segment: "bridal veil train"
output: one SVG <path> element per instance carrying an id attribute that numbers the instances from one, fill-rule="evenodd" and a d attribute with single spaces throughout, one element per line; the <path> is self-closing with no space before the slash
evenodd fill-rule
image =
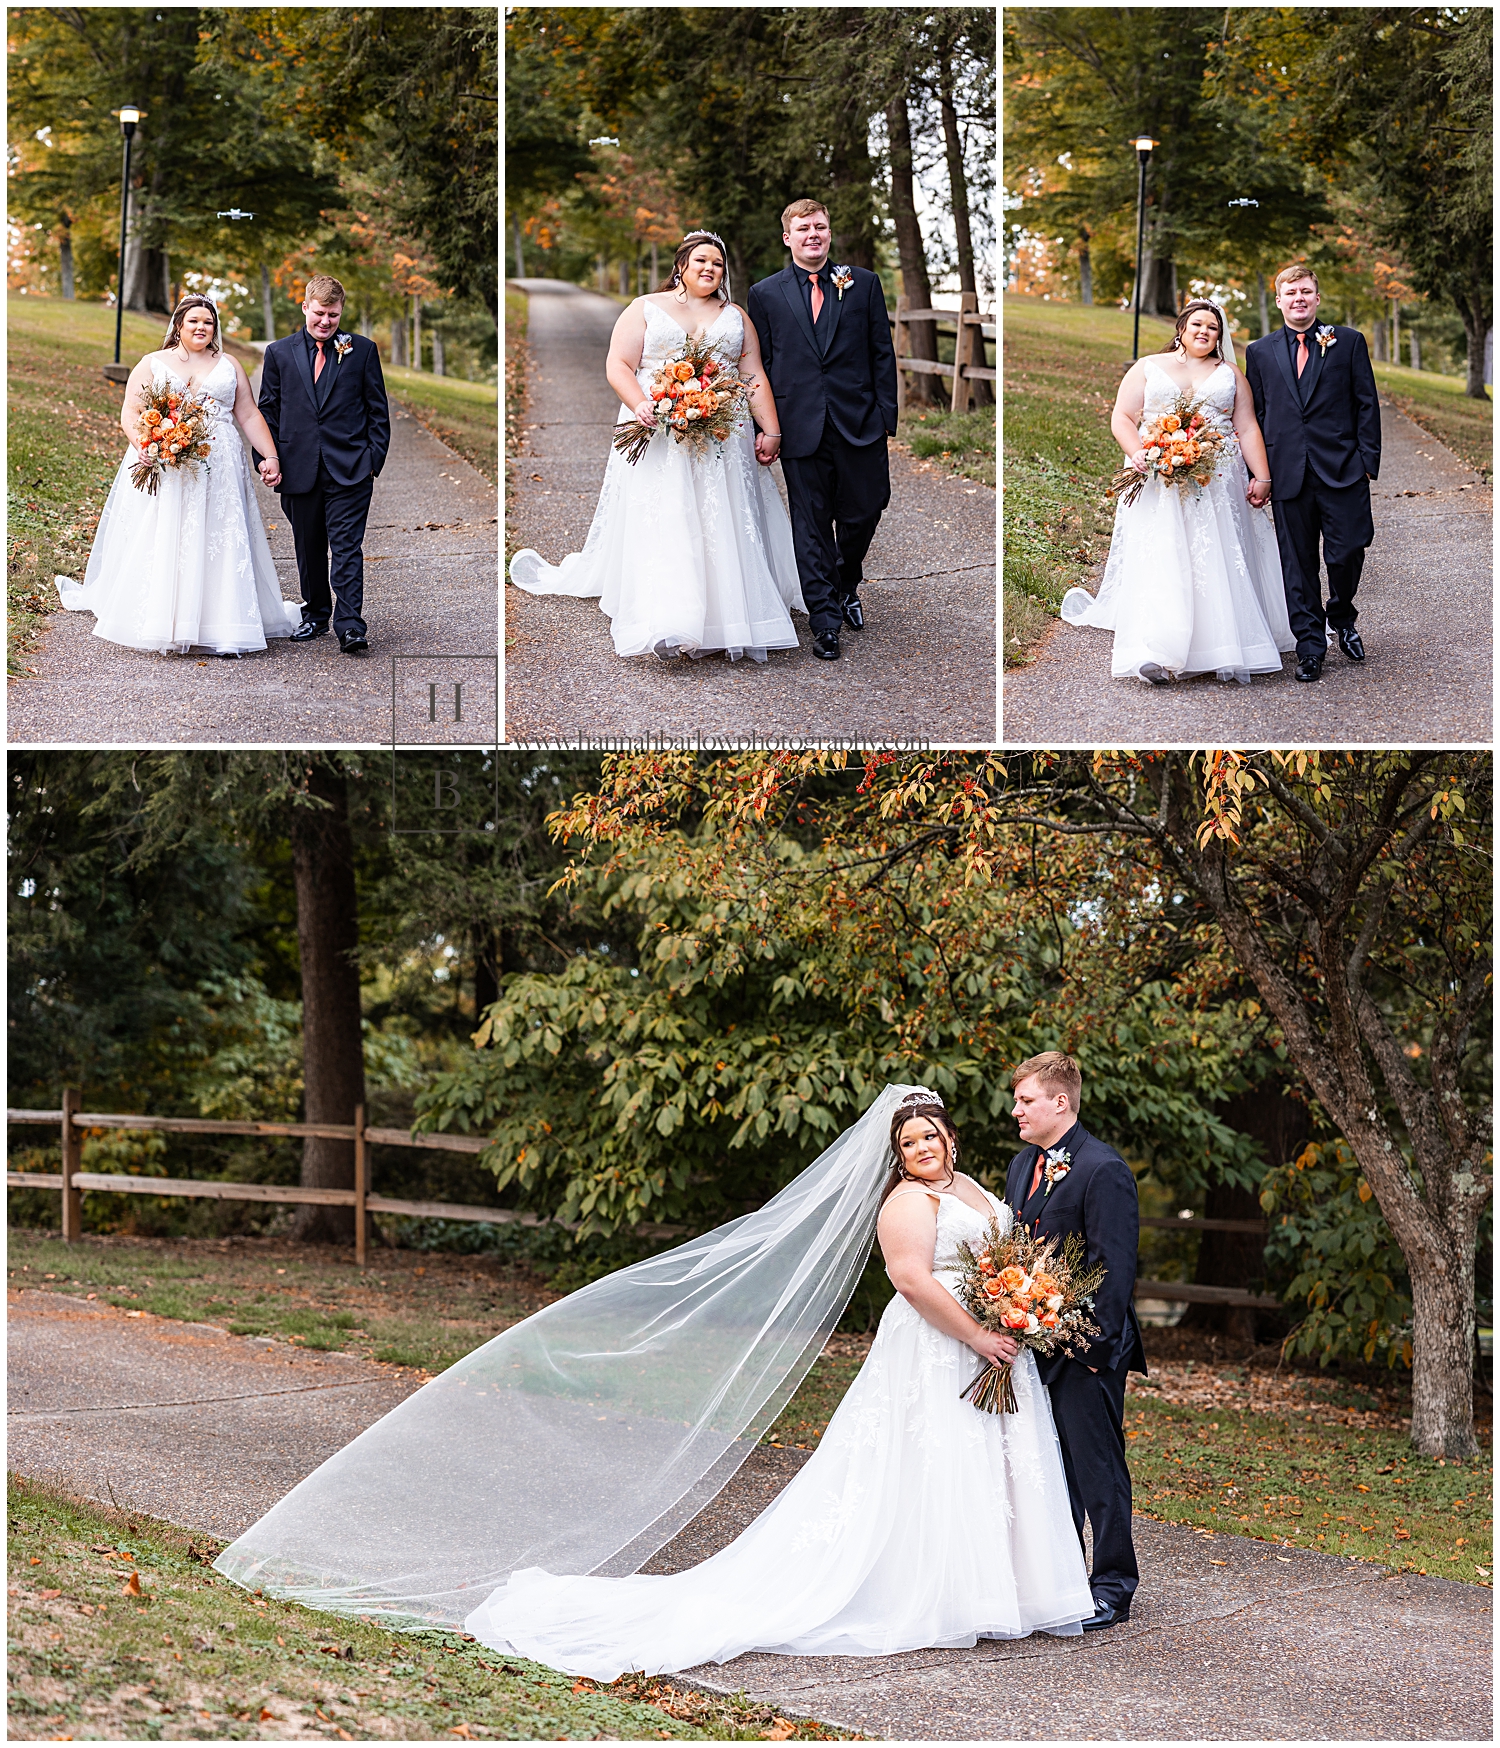
<path id="1" fill-rule="evenodd" d="M 898 1296 L 887 1309 L 869 1359 L 813 1455 L 774 1503 L 735 1543 L 699 1566 L 670 1576 L 639 1576 L 639 1568 L 719 1492 L 790 1398 L 838 1321 L 868 1254 L 890 1162 L 890 1120 L 909 1087 L 894 1086 L 779 1194 L 758 1211 L 589 1286 L 506 1331 L 430 1383 L 317 1470 L 218 1557 L 217 1568 L 239 1583 L 323 1609 L 465 1627 L 483 1642 L 605 1681 L 633 1668 L 662 1672 L 756 1650 L 870 1655 L 1048 1630 L 1072 1633 L 1094 1612 L 1046 1393 L 1028 1353 L 1015 1366 L 1018 1413 L 984 1415 L 958 1399 L 979 1365 L 973 1352 L 927 1323 Z M 940 1278 L 958 1240 L 981 1237 L 985 1220 L 955 1197 L 941 1198 L 934 1272 Z"/>

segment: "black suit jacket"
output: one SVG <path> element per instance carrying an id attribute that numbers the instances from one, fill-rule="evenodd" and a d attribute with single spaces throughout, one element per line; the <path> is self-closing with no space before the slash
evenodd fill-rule
<path id="1" fill-rule="evenodd" d="M 879 441 L 897 429 L 895 357 L 881 284 L 875 273 L 857 267 L 842 297 L 831 290 L 818 327 L 834 324 L 821 347 L 793 269 L 788 267 L 751 287 L 746 310 L 757 332 L 761 353 L 780 417 L 783 457 L 800 458 L 815 453 L 827 420 L 848 443 L 862 447 Z"/>
<path id="2" fill-rule="evenodd" d="M 282 476 L 278 491 L 294 495 L 310 492 L 316 483 L 320 456 L 336 484 L 353 485 L 382 470 L 390 443 L 390 414 L 376 345 L 361 335 L 349 335 L 353 346 L 342 359 L 333 351 L 323 371 L 334 370 L 335 377 L 319 407 L 303 331 L 267 345 L 264 355 L 258 404 L 276 441 Z"/>
<path id="3" fill-rule="evenodd" d="M 1251 343 L 1246 350 L 1245 371 L 1267 448 L 1275 499 L 1296 497 L 1309 470 L 1325 485 L 1341 489 L 1379 475 L 1381 436 L 1377 389 L 1364 336 L 1356 329 L 1334 325 L 1334 341 L 1322 351 L 1309 333 L 1309 356 L 1300 385 L 1296 376 L 1284 328 Z"/>
<path id="4" fill-rule="evenodd" d="M 1070 1169 L 1048 1192 L 1044 1182 L 1033 1197 L 1027 1196 L 1037 1157 L 1046 1151 L 1028 1143 L 1014 1158 L 1009 1169 L 1005 1199 L 1017 1217 L 1042 1238 L 1077 1233 L 1085 1239 L 1087 1265 L 1103 1264 L 1108 1271 L 1095 1296 L 1094 1320 L 1103 1332 L 1075 1362 L 1062 1354 L 1037 1360 L 1042 1381 L 1051 1383 L 1070 1362 L 1111 1370 L 1128 1360 L 1130 1369 L 1145 1373 L 1147 1366 L 1133 1299 L 1139 1232 L 1138 1192 L 1130 1169 L 1116 1151 L 1077 1124 L 1055 1145 L 1071 1153 Z"/>

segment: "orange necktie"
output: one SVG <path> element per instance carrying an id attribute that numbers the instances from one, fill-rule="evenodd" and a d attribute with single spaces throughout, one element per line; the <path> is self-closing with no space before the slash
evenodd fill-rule
<path id="1" fill-rule="evenodd" d="M 313 373 L 315 384 L 318 380 L 325 363 L 325 355 L 322 341 L 315 341 L 317 353 Z"/>
<path id="2" fill-rule="evenodd" d="M 1296 372 L 1299 380 L 1307 363 L 1308 356 L 1305 333 L 1299 332 L 1297 336 L 1298 350 Z"/>
<path id="3" fill-rule="evenodd" d="M 817 272 L 809 274 L 811 289 L 811 303 L 812 317 L 815 324 L 819 316 L 824 300 L 819 283 Z"/>

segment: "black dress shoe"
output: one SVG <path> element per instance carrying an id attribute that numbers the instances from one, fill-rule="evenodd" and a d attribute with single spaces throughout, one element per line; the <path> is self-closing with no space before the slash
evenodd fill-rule
<path id="1" fill-rule="evenodd" d="M 820 659 L 830 661 L 839 659 L 840 651 L 838 629 L 814 632 L 812 640 L 813 654 Z"/>
<path id="2" fill-rule="evenodd" d="M 1086 1633 L 1106 1629 L 1129 1620 L 1129 1608 L 1096 1601 L 1096 1613 L 1081 1623 L 1082 1631 Z"/>
<path id="3" fill-rule="evenodd" d="M 1303 682 L 1312 682 L 1320 679 L 1323 671 L 1323 657 L 1299 657 L 1295 675 L 1296 680 Z"/>
<path id="4" fill-rule="evenodd" d="M 290 635 L 290 641 L 297 642 L 308 641 L 326 634 L 329 628 L 326 622 L 318 622 L 314 620 L 303 620 L 293 631 Z"/>
<path id="5" fill-rule="evenodd" d="M 346 655 L 355 656 L 363 656 L 368 654 L 368 642 L 364 637 L 356 634 L 340 634 L 339 641 L 341 652 Z"/>
<path id="6" fill-rule="evenodd" d="M 851 596 L 841 600 L 840 605 L 844 621 L 852 628 L 863 630 L 865 623 L 862 605 L 857 596 Z"/>
<path id="7" fill-rule="evenodd" d="M 1352 661 L 1362 663 L 1365 659 L 1365 651 L 1357 629 L 1353 627 L 1339 627 L 1337 631 L 1337 641 L 1345 656 Z"/>
<path id="8" fill-rule="evenodd" d="M 1139 671 L 1142 678 L 1155 686 L 1167 686 L 1173 683 L 1174 677 L 1168 669 L 1155 662 L 1146 662 L 1141 664 Z"/>

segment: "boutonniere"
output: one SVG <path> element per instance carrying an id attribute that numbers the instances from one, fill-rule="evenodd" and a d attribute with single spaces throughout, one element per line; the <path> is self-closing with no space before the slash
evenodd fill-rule
<path id="1" fill-rule="evenodd" d="M 335 351 L 338 359 L 342 360 L 352 349 L 352 337 L 348 334 L 340 332 L 335 335 L 334 342 Z"/>
<path id="2" fill-rule="evenodd" d="M 1044 1171 L 1045 1195 L 1049 1194 L 1054 1185 L 1069 1173 L 1071 1166 L 1071 1154 L 1064 1148 L 1055 1148 L 1046 1150 L 1046 1163 Z"/>
<path id="3" fill-rule="evenodd" d="M 1315 330 L 1315 337 L 1320 349 L 1320 354 L 1325 354 L 1329 346 L 1336 344 L 1336 331 L 1333 326 L 1324 324 Z"/>
<path id="4" fill-rule="evenodd" d="M 838 293 L 840 302 L 845 290 L 853 285 L 853 269 L 846 265 L 838 265 L 833 268 L 831 275 L 831 280 Z"/>

